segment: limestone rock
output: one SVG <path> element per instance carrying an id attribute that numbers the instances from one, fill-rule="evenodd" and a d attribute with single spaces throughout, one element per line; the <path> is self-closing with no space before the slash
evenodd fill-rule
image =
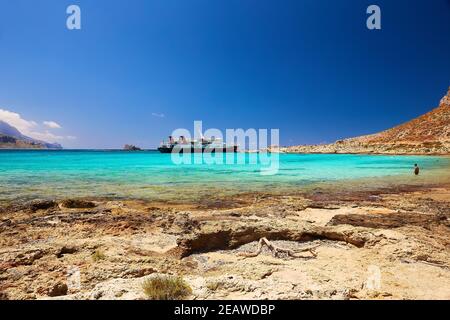
<path id="1" fill-rule="evenodd" d="M 50 289 L 48 295 L 51 297 L 55 297 L 62 296 L 66 295 L 68 291 L 68 287 L 66 284 L 62 283 L 57 283 Z"/>

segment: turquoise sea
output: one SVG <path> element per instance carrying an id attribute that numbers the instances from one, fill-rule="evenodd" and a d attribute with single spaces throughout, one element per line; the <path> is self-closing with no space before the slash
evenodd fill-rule
<path id="1" fill-rule="evenodd" d="M 254 154 L 234 154 L 234 164 L 208 164 L 203 163 L 185 164 L 174 164 L 170 154 L 161 154 L 155 151 L 133 152 L 90 150 L 36 151 L 25 150 L 21 151 L 1 150 L 0 155 L 0 201 L 25 200 L 41 198 L 89 197 L 129 198 L 163 200 L 190 200 L 202 197 L 216 197 L 244 192 L 270 192 L 279 193 L 300 191 L 308 188 L 326 185 L 354 185 L 360 187 L 373 187 L 400 184 L 416 184 L 449 182 L 450 157 L 425 156 L 338 155 L 310 155 L 282 154 L 278 155 L 279 170 L 273 175 L 261 175 L 262 162 L 248 163 L 260 159 Z M 414 163 L 418 163 L 421 168 L 421 174 L 418 178 L 412 174 Z"/>

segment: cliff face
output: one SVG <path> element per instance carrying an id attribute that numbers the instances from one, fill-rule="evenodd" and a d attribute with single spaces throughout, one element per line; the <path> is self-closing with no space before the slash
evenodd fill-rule
<path id="1" fill-rule="evenodd" d="M 0 120 L 0 149 L 62 149 L 62 145 L 55 143 L 49 143 L 31 138 L 24 135 L 14 127 L 5 122 Z"/>
<path id="2" fill-rule="evenodd" d="M 374 134 L 341 140 L 332 144 L 305 146 L 297 146 L 281 148 L 281 152 L 302 153 L 368 153 L 391 154 L 450 154 L 450 87 L 447 94 L 442 98 L 438 107 L 431 111 L 423 115 L 408 122 L 382 132 Z"/>

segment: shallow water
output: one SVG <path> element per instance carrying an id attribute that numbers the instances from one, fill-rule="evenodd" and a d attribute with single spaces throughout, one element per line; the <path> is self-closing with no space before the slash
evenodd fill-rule
<path id="1" fill-rule="evenodd" d="M 450 157 L 425 156 L 338 155 L 307 155 L 287 154 L 273 155 L 269 158 L 259 157 L 255 154 L 236 154 L 218 155 L 214 164 L 201 163 L 175 164 L 170 154 L 161 154 L 155 151 L 135 152 L 81 150 L 45 151 L 24 150 L 20 151 L 2 150 L 0 154 L 0 201 L 41 198 L 86 197 L 134 198 L 147 199 L 172 200 L 186 200 L 209 196 L 215 197 L 243 192 L 274 192 L 278 193 L 302 190 L 320 184 L 345 184 L 364 181 L 371 186 L 382 186 L 386 184 L 417 184 L 449 182 Z M 414 163 L 418 163 L 422 170 L 420 177 L 415 177 L 412 173 Z M 203 160 L 200 155 L 190 155 L 190 162 Z M 265 171 L 271 165 L 275 170 L 273 175 L 264 175 Z M 233 161 L 227 164 L 226 159 Z"/>

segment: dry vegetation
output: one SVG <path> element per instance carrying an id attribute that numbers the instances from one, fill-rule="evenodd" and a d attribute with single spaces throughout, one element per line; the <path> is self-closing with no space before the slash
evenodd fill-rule
<path id="1" fill-rule="evenodd" d="M 179 300 L 184 299 L 191 295 L 192 291 L 191 287 L 180 277 L 160 276 L 150 279 L 146 280 L 143 285 L 143 288 L 146 295 L 150 300 Z"/>

